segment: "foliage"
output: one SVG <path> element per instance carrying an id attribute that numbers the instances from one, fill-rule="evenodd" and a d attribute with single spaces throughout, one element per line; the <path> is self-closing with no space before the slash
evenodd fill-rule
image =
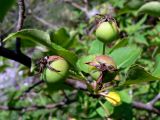
<path id="1" fill-rule="evenodd" d="M 127 120 L 138 119 L 149 119 L 147 118 L 158 120 L 160 113 L 160 103 L 157 101 L 148 107 L 154 107 L 158 112 L 154 111 L 153 109 L 149 110 L 145 107 L 142 108 L 135 105 L 135 102 L 145 106 L 153 102 L 154 98 L 159 95 L 160 89 L 160 26 L 159 18 L 160 8 L 160 2 L 148 2 L 145 0 L 123 0 L 119 1 L 115 0 L 99 0 L 95 0 L 84 2 L 88 0 L 80 1 L 76 0 L 71 2 L 67 0 L 62 1 L 54 0 L 41 1 L 33 0 L 29 0 L 25 3 L 29 6 L 25 8 L 33 13 L 27 13 L 23 27 L 20 31 L 13 31 L 13 30 L 3 37 L 3 46 L 0 47 L 0 55 L 2 56 L 0 60 L 0 79 L 5 77 L 1 77 L 8 69 L 12 71 L 11 74 L 15 74 L 15 81 L 8 80 L 7 82 L 11 84 L 9 87 L 2 87 L 2 92 L 7 97 L 5 101 L 1 102 L 0 108 L 2 111 L 0 115 L 2 119 L 29 119 L 51 119 L 55 120 L 64 119 L 104 119 L 109 118 L 118 120 L 121 119 Z M 46 83 L 44 82 L 36 70 L 36 63 L 41 57 L 58 55 L 64 58 L 70 65 L 69 75 L 65 83 L 59 84 L 54 84 L 62 89 L 52 93 L 47 91 Z M 97 91 L 93 89 L 95 81 L 90 75 L 90 71 L 91 67 L 86 63 L 90 62 L 98 55 L 102 55 L 103 54 L 111 56 L 115 62 L 117 67 L 116 75 L 121 79 L 109 81 L 105 88 L 103 87 Z M 110 14 L 114 17 L 118 24 L 120 32 L 119 38 L 115 40 L 105 44 L 97 39 L 95 34 L 96 24 L 95 25 L 97 11 L 100 14 Z M 32 62 L 31 67 L 18 64 L 15 65 L 4 57 L 8 56 L 10 55 L 8 52 L 6 56 L 3 55 L 2 47 L 11 50 L 15 55 L 24 54 L 30 57 Z M 11 20 L 7 19 L 11 16 L 12 10 L 8 16 L 6 13 L 13 4 L 8 1 L 8 3 L 0 3 L 2 10 L 0 13 L 0 21 L 5 17 L 1 31 L 7 33 L 5 25 L 9 20 L 8 24 L 13 24 Z M 14 51 L 16 47 L 15 42 L 18 37 L 21 41 L 21 49 L 22 53 L 17 53 Z M 110 92 L 115 93 L 119 103 L 117 106 L 112 104 L 114 100 L 112 97 L 105 99 Z M 35 4 L 39 5 L 40 9 L 47 14 L 36 12 Z M 52 4 L 57 5 L 55 8 L 57 11 L 52 8 Z M 28 78 L 32 82 L 25 82 Z M 1 84 L 7 85 L 2 80 Z M 57 29 L 57 22 L 59 21 L 59 26 Z M 19 61 L 13 58 L 11 56 L 12 60 Z M 42 16 L 42 18 L 37 17 L 37 15 Z M 36 82 L 41 80 L 43 81 L 36 83 Z M 14 7 L 12 9 L 16 11 Z M 12 70 L 13 68 L 17 70 Z"/>

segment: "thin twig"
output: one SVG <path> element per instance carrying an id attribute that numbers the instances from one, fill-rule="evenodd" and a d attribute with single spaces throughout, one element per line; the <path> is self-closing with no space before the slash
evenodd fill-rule
<path id="1" fill-rule="evenodd" d="M 19 31 L 21 30 L 24 22 L 25 16 L 25 5 L 24 0 L 18 0 L 19 11 L 18 16 L 18 21 L 17 25 L 16 30 Z M 20 38 L 17 38 L 16 41 L 16 51 L 17 53 L 21 53 L 20 49 L 21 45 Z"/>
<path id="2" fill-rule="evenodd" d="M 31 86 L 26 90 L 23 92 L 27 93 L 31 91 L 32 89 L 41 84 L 45 82 L 43 80 L 39 80 L 41 81 L 38 81 Z"/>
<path id="3" fill-rule="evenodd" d="M 16 29 L 18 31 L 22 29 L 25 17 L 25 5 L 24 0 L 18 0 L 19 11 L 18 16 L 18 21 Z"/>
<path id="4" fill-rule="evenodd" d="M 57 107 L 61 107 L 65 105 L 66 103 L 62 101 L 56 104 L 49 104 L 44 106 L 40 106 L 36 105 L 27 107 L 20 107 L 6 106 L 0 106 L 0 109 L 2 110 L 6 110 L 13 111 L 11 110 L 16 111 L 26 111 L 24 112 L 37 110 L 44 109 L 52 109 Z"/>
<path id="5" fill-rule="evenodd" d="M 77 3 L 72 1 L 73 0 L 65 0 L 63 1 L 72 5 L 72 6 L 84 12 L 87 17 L 88 17 L 88 4 L 86 5 L 85 3 L 85 6 L 82 6 Z"/>
<path id="6" fill-rule="evenodd" d="M 160 98 L 160 92 L 159 94 L 155 96 L 152 100 L 147 103 L 148 104 L 152 105 L 153 106 Z"/>
<path id="7" fill-rule="evenodd" d="M 74 2 L 71 0 L 65 0 L 63 1 L 72 5 L 72 6 L 84 12 L 86 12 L 85 8 L 75 2 Z"/>
<path id="8" fill-rule="evenodd" d="M 46 26 L 50 28 L 54 28 L 56 27 L 42 18 L 39 17 L 35 15 L 32 15 L 33 17 L 34 18 L 38 21 L 45 25 Z"/>
<path id="9" fill-rule="evenodd" d="M 72 103 L 76 101 L 76 97 L 74 97 L 74 99 L 68 101 L 68 99 L 67 101 L 65 97 L 62 101 L 61 101 L 57 103 L 53 104 L 41 105 L 36 105 L 24 107 L 9 106 L 0 106 L 0 110 L 13 111 L 17 111 L 26 112 L 38 110 L 44 109 L 48 109 L 59 108 L 64 107 L 64 106 Z M 75 91 L 74 93 L 69 96 L 73 96 L 71 97 L 76 96 L 77 92 L 75 95 Z"/>
<path id="10" fill-rule="evenodd" d="M 64 82 L 68 85 L 71 86 L 76 89 L 81 90 L 85 90 L 83 91 L 87 90 L 87 86 L 85 82 L 85 81 L 76 80 L 72 79 L 68 79 Z"/>
<path id="11" fill-rule="evenodd" d="M 134 108 L 144 110 L 155 113 L 159 115 L 160 115 L 160 110 L 159 110 L 151 105 L 149 104 L 145 104 L 141 102 L 136 101 L 135 100 L 132 104 Z"/>
<path id="12" fill-rule="evenodd" d="M 29 87 L 23 92 L 22 93 L 22 94 L 16 98 L 16 100 L 23 99 L 23 97 L 33 89 L 43 83 L 45 82 L 42 80 L 40 80 L 36 82 L 31 86 Z"/>
<path id="13" fill-rule="evenodd" d="M 84 5 L 86 10 L 88 11 L 88 0 L 83 0 Z"/>

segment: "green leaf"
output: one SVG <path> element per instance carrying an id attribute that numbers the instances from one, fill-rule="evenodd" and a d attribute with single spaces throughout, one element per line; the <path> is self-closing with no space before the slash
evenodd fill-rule
<path id="1" fill-rule="evenodd" d="M 110 55 L 112 58 L 113 56 L 113 58 L 116 63 L 118 68 L 123 68 L 130 67 L 134 62 L 135 64 L 135 62 L 139 57 L 141 53 L 141 49 L 137 47 L 133 46 L 127 46 L 129 47 L 125 47 L 119 48 L 113 51 Z"/>
<path id="2" fill-rule="evenodd" d="M 11 67 L 11 65 L 5 64 L 4 64 L 0 66 L 0 73 L 4 72 L 6 69 L 6 68 Z"/>
<path id="3" fill-rule="evenodd" d="M 159 53 L 156 57 L 156 62 L 154 71 L 152 73 L 153 76 L 160 78 L 160 55 Z"/>
<path id="4" fill-rule="evenodd" d="M 68 61 L 72 66 L 76 67 L 76 63 L 78 59 L 77 55 L 74 53 L 68 50 L 67 50 L 60 46 L 55 44 L 56 43 L 52 43 L 52 51 L 57 52 L 55 53 L 59 55 Z"/>
<path id="5" fill-rule="evenodd" d="M 144 68 L 137 65 L 133 66 L 132 66 L 128 72 L 127 79 L 126 77 L 126 82 L 124 83 L 125 85 L 134 84 L 138 84 L 139 83 L 152 81 L 156 80 L 160 80 L 160 78 L 156 77 L 152 75 L 148 72 L 144 70 Z"/>
<path id="6" fill-rule="evenodd" d="M 96 109 L 97 113 L 102 117 L 106 117 L 107 116 L 106 113 L 102 107 L 100 107 Z"/>
<path id="7" fill-rule="evenodd" d="M 22 40 L 21 45 L 22 48 L 32 48 L 36 46 L 36 43 L 31 42 L 27 40 Z M 13 48 L 13 45 L 12 46 Z M 10 47 L 10 46 L 9 45 L 9 47 Z"/>
<path id="8" fill-rule="evenodd" d="M 102 54 L 103 52 L 103 42 L 102 42 L 98 40 L 94 40 L 91 44 L 91 45 L 88 52 L 90 54 Z"/>
<path id="9" fill-rule="evenodd" d="M 133 109 L 132 104 L 130 104 L 123 102 L 122 104 L 114 108 L 114 111 L 112 115 L 110 116 L 115 120 L 132 120 L 133 116 Z"/>
<path id="10" fill-rule="evenodd" d="M 126 46 L 128 44 L 128 40 L 127 39 L 123 39 L 118 41 L 117 42 L 114 46 L 113 46 L 109 52 L 110 53 L 116 49 L 118 49 L 118 48 Z"/>
<path id="11" fill-rule="evenodd" d="M 36 43 L 39 44 L 40 44 L 49 48 L 51 47 L 50 45 L 51 43 L 49 34 L 45 32 L 35 29 L 24 29 L 20 31 L 17 31 L 19 32 L 8 34 L 10 35 L 3 40 L 6 41 L 7 41 L 17 37 L 23 38 L 25 40 L 31 40 L 31 41 Z"/>
<path id="12" fill-rule="evenodd" d="M 132 10 L 136 10 L 143 4 L 143 0 L 129 0 L 131 1 L 127 1 L 127 7 Z"/>
<path id="13" fill-rule="evenodd" d="M 15 0 L 0 0 L 0 20 L 2 23 L 2 19 L 3 20 L 5 15 L 6 15 L 8 11 L 12 6 L 15 2 Z"/>
<path id="14" fill-rule="evenodd" d="M 140 33 L 137 32 L 137 34 L 136 32 L 132 39 L 134 39 L 137 43 L 147 45 L 145 46 L 149 46 L 149 44 L 146 39 L 144 34 Z"/>
<path id="15" fill-rule="evenodd" d="M 72 46 L 75 46 L 73 45 L 77 43 L 77 38 L 76 37 L 78 34 L 78 32 L 73 32 L 75 33 L 71 33 L 71 35 L 70 40 L 66 41 L 65 45 L 64 43 L 64 48 L 68 48 Z"/>
<path id="16" fill-rule="evenodd" d="M 17 37 L 23 38 L 23 40 L 29 40 L 36 43 L 46 47 L 51 51 L 52 51 L 53 54 L 55 54 L 59 55 L 68 61 L 72 66 L 76 66 L 77 59 L 78 59 L 76 55 L 72 52 L 68 50 L 67 50 L 60 46 L 55 44 L 56 43 L 51 43 L 49 34 L 45 32 L 39 30 L 33 29 L 24 29 L 26 30 L 22 30 L 18 32 L 10 34 L 7 38 L 4 39 L 4 41 L 7 41 Z"/>
<path id="17" fill-rule="evenodd" d="M 77 67 L 82 71 L 88 73 L 90 72 L 90 66 L 84 63 L 91 62 L 95 57 L 95 55 L 88 55 L 90 56 L 85 56 L 80 58 L 77 62 Z"/>
<path id="18" fill-rule="evenodd" d="M 150 2 L 145 3 L 147 4 L 142 5 L 138 11 L 138 13 L 144 13 L 154 16 L 160 16 L 160 2 L 156 1 L 152 1 Z"/>
<path id="19" fill-rule="evenodd" d="M 97 108 L 96 110 L 98 114 L 102 117 L 107 117 L 113 113 L 114 108 L 108 101 L 103 104 L 100 100 L 99 104 L 100 102 L 101 107 Z"/>
<path id="20" fill-rule="evenodd" d="M 148 16 L 145 16 L 141 18 L 136 24 L 130 25 L 126 28 L 125 27 L 125 32 L 126 30 L 129 35 L 130 35 L 135 33 L 139 30 L 143 28 L 144 30 L 144 27 L 148 27 L 146 26 L 144 26 L 144 22 L 146 21 L 147 17 Z"/>
<path id="21" fill-rule="evenodd" d="M 119 92 L 118 92 L 120 96 L 122 102 L 129 103 L 133 102 L 132 101 L 132 98 L 130 94 L 129 96 L 129 91 L 127 90 L 123 90 Z"/>
<path id="22" fill-rule="evenodd" d="M 68 42 L 70 41 L 70 36 L 66 29 L 64 28 L 59 28 L 61 29 L 56 30 L 58 31 L 50 32 L 51 41 L 63 47 L 65 47 Z"/>

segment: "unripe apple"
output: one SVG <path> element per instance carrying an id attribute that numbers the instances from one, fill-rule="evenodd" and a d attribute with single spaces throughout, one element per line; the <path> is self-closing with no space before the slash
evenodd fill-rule
<path id="1" fill-rule="evenodd" d="M 69 66 L 69 65 L 66 60 L 59 56 L 58 57 L 58 58 L 52 61 L 51 60 L 49 66 L 54 69 L 56 70 L 53 70 L 47 67 L 46 68 L 43 73 L 43 77 L 47 83 L 47 84 L 51 84 L 64 82 L 64 81 L 68 74 Z M 55 85 L 56 87 L 56 84 Z"/>
<path id="2" fill-rule="evenodd" d="M 97 55 L 93 61 L 88 64 L 91 65 L 90 74 L 91 75 L 93 79 L 97 80 L 99 77 L 102 71 L 104 70 L 105 74 L 104 72 L 105 75 L 104 76 L 104 81 L 102 82 L 107 82 L 112 80 L 116 78 L 116 74 L 118 74 L 114 71 L 118 68 L 117 67 L 114 61 L 110 56 L 104 55 L 99 55 L 98 57 Z M 106 72 L 105 70 L 106 68 Z"/>
<path id="3" fill-rule="evenodd" d="M 99 23 L 97 28 L 96 31 L 96 37 L 101 41 L 105 43 L 110 42 L 114 40 L 116 40 L 116 39 L 118 36 L 119 32 L 117 24 L 113 21 L 108 22 L 108 21 L 100 23 Z"/>

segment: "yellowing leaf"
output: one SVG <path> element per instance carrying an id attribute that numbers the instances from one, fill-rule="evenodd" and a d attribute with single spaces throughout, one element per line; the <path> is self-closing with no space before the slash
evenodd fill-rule
<path id="1" fill-rule="evenodd" d="M 109 92 L 105 97 L 105 99 L 113 105 L 116 106 L 120 104 L 121 103 L 121 99 L 119 94 L 116 92 Z"/>

